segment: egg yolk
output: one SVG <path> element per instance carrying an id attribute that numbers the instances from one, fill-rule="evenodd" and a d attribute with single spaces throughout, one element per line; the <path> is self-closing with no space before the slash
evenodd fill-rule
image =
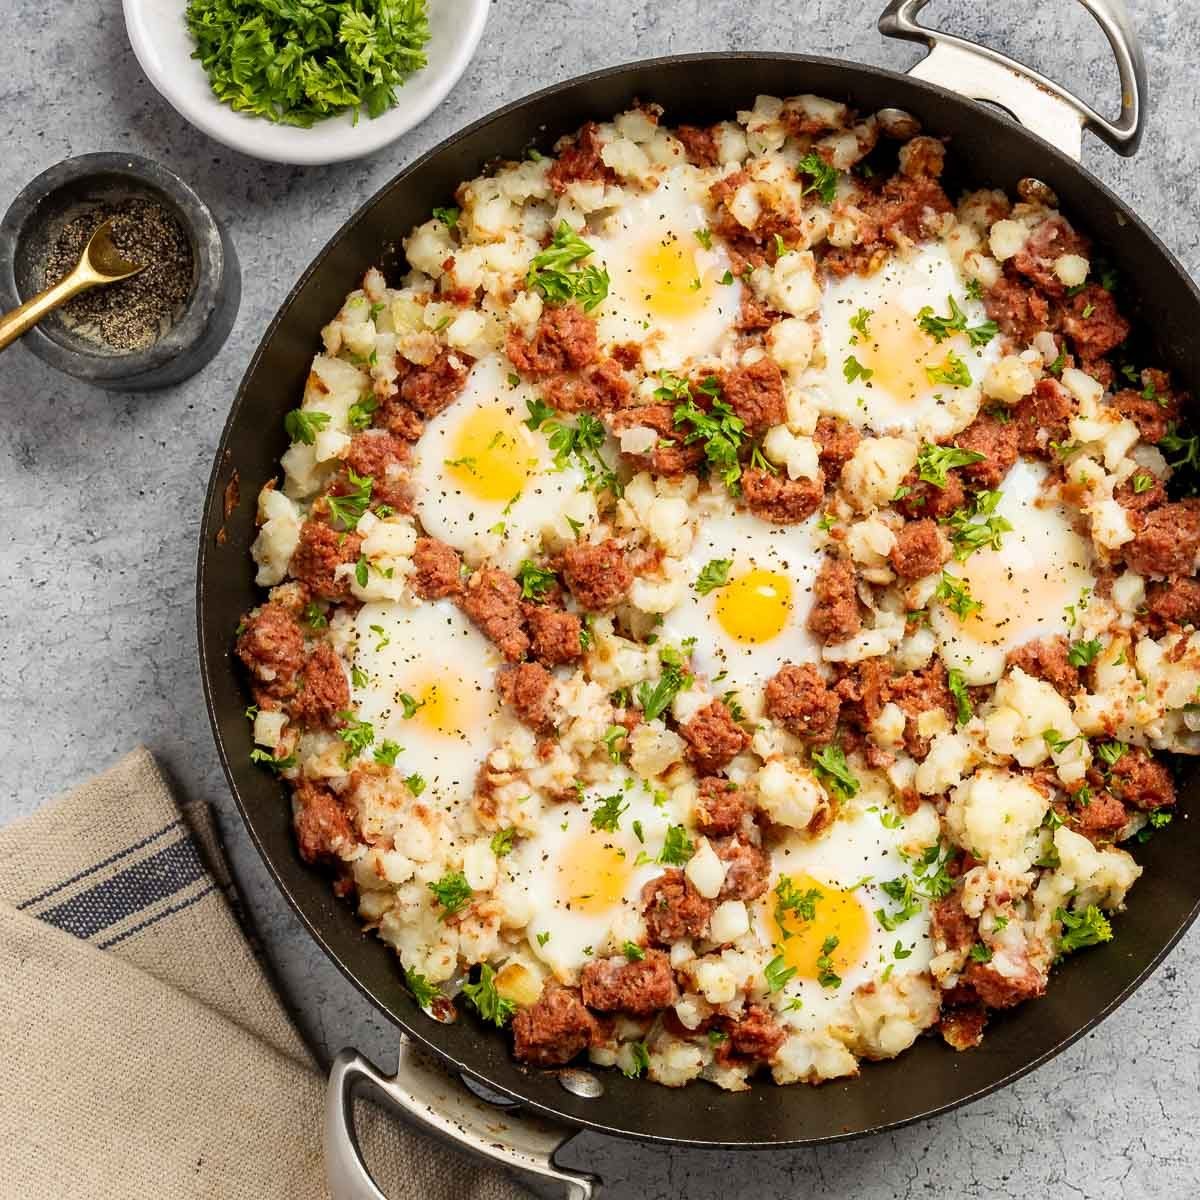
<path id="1" fill-rule="evenodd" d="M 695 250 L 671 233 L 643 249 L 636 260 L 634 278 L 637 295 L 650 315 L 668 318 L 681 318 L 695 315 L 704 309 L 712 284 L 701 277 L 696 261 Z"/>
<path id="2" fill-rule="evenodd" d="M 472 718 L 457 681 L 443 677 L 424 680 L 397 693 L 397 709 L 405 709 L 416 706 L 412 716 L 406 720 L 430 731 L 447 736 L 458 736 L 472 724 Z M 411 698 L 411 704 L 406 704 L 400 697 L 406 695 Z"/>
<path id="3" fill-rule="evenodd" d="M 606 911 L 620 903 L 628 885 L 630 868 L 625 855 L 615 847 L 605 842 L 600 834 L 583 832 L 569 843 L 561 860 L 558 876 L 558 888 L 561 901 L 573 911 L 595 915 Z"/>
<path id="4" fill-rule="evenodd" d="M 866 337 L 860 334 L 853 349 L 854 356 L 862 367 L 871 372 L 871 377 L 849 381 L 852 386 L 879 388 L 901 404 L 912 404 L 942 386 L 931 383 L 925 368 L 943 366 L 951 349 L 962 357 L 964 350 L 961 338 L 953 337 L 938 343 L 920 329 L 915 315 L 899 304 L 887 302 L 871 313 Z"/>
<path id="5" fill-rule="evenodd" d="M 789 620 L 792 603 L 790 579 L 778 573 L 755 568 L 732 579 L 716 593 L 715 609 L 718 622 L 730 636 L 739 642 L 757 644 L 769 641 L 781 633 Z"/>
<path id="6" fill-rule="evenodd" d="M 781 924 L 777 890 L 768 892 L 765 915 L 766 927 L 787 965 L 794 968 L 799 977 L 816 980 L 827 968 L 839 974 L 860 964 L 867 954 L 870 939 L 869 920 L 867 913 L 852 892 L 840 890 L 820 882 L 805 873 L 787 877 L 800 897 L 809 896 L 813 899 L 813 919 L 806 920 L 792 908 L 783 910 Z M 832 938 L 837 940 L 826 955 L 825 946 Z"/>
<path id="7" fill-rule="evenodd" d="M 538 464 L 536 449 L 527 430 L 512 414 L 500 405 L 475 409 L 460 422 L 454 434 L 450 456 L 444 461 L 445 473 L 465 494 L 480 500 L 510 500 L 520 493 Z"/>
<path id="8" fill-rule="evenodd" d="M 1078 535 L 1064 528 L 1053 531 L 1054 536 L 1040 539 L 1035 554 L 1016 529 L 1006 534 L 1001 550 L 981 549 L 954 570 L 964 581 L 972 599 L 983 605 L 964 617 L 951 614 L 961 627 L 964 636 L 983 644 L 999 645 L 1036 627 L 1049 626 L 1065 630 L 1068 624 L 1068 606 L 1078 603 L 1081 591 L 1095 584 L 1085 565 L 1090 559 L 1089 549 Z"/>

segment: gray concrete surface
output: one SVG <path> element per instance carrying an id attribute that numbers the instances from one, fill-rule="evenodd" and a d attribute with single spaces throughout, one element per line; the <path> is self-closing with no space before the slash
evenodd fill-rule
<path id="1" fill-rule="evenodd" d="M 153 749 L 183 789 L 216 805 L 230 852 L 279 973 L 299 1006 L 304 1031 L 321 1052 L 354 1043 L 387 1064 L 390 1030 L 308 942 L 246 843 L 220 775 L 202 704 L 193 639 L 193 545 L 211 454 L 237 382 L 271 314 L 307 261 L 357 205 L 411 158 L 494 106 L 574 72 L 656 54 L 699 49 L 790 48 L 901 68 L 916 60 L 915 48 L 886 42 L 874 31 L 875 6 L 824 0 L 497 0 L 478 56 L 440 111 L 401 143 L 366 161 L 312 171 L 261 164 L 226 150 L 186 125 L 145 81 L 127 44 L 118 0 L 50 6 L 30 0 L 7 0 L 0 8 L 0 203 L 5 204 L 33 174 L 68 154 L 124 147 L 163 161 L 195 185 L 232 229 L 244 268 L 244 300 L 233 334 L 220 357 L 187 385 L 156 395 L 110 395 L 56 376 L 20 347 L 5 355 L 0 380 L 0 587 L 4 592 L 0 630 L 0 822 L 27 812 L 142 741 Z M 1200 932 L 1193 931 L 1131 1002 L 1090 1036 L 1032 1077 L 959 1113 L 887 1137 L 810 1152 L 745 1155 L 662 1151 L 583 1135 L 568 1154 L 606 1177 L 613 1197 L 843 1196 L 863 1198 L 1067 1196 L 1081 1199 L 1196 1196 L 1200 1151 L 1192 1130 L 1200 1116 Z M 1087 165 L 1142 212 L 1193 274 L 1200 268 L 1195 181 L 1200 173 L 1200 35 L 1193 5 L 1142 0 L 1133 6 L 1148 56 L 1153 91 L 1150 134 L 1138 159 L 1122 162 L 1094 141 L 1085 150 Z M 1023 55 L 1112 110 L 1116 77 L 1102 40 L 1079 8 L 1064 1 L 983 6 L 938 1 L 927 18 Z"/>

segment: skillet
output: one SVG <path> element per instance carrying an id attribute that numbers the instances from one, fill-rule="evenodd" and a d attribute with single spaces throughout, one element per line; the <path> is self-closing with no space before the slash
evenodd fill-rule
<path id="1" fill-rule="evenodd" d="M 512 1060 L 502 1035 L 486 1033 L 469 1015 L 444 1025 L 425 1017 L 402 984 L 393 951 L 363 930 L 350 907 L 335 899 L 326 876 L 304 864 L 297 853 L 284 787 L 251 762 L 245 686 L 232 658 L 232 634 L 242 614 L 259 602 L 250 557 L 256 495 L 287 445 L 282 418 L 301 393 L 321 328 L 372 263 L 394 276 L 402 259 L 386 246 L 496 156 L 518 158 L 532 145 L 544 151 L 587 119 L 606 119 L 638 97 L 665 105 L 667 121 L 705 123 L 751 106 L 756 94 L 817 93 L 867 111 L 896 106 L 918 117 L 926 132 L 950 138 L 948 193 L 987 185 L 1013 192 L 1019 179 L 1035 176 L 1057 192 L 1062 209 L 1098 243 L 1126 280 L 1156 358 L 1194 390 L 1200 383 L 1200 294 L 1177 262 L 1133 212 L 1078 164 L 1083 128 L 1091 129 L 1122 154 L 1133 154 L 1142 135 L 1145 72 L 1122 0 L 1080 0 L 1101 25 L 1116 55 L 1123 92 L 1120 119 L 1111 123 L 1051 82 L 992 51 L 915 23 L 927 0 L 893 0 L 879 21 L 883 33 L 929 44 L 933 51 L 907 75 L 833 60 L 775 52 L 674 56 L 601 71 L 545 89 L 469 126 L 403 170 L 352 217 L 304 273 L 266 332 L 237 394 L 219 446 L 207 494 L 198 564 L 198 631 L 202 676 L 217 747 L 239 810 L 278 885 L 314 937 L 346 975 L 401 1031 L 400 1067 L 388 1080 L 350 1050 L 335 1059 L 325 1131 L 331 1190 L 338 1198 L 384 1200 L 362 1166 L 348 1117 L 353 1086 L 367 1080 L 430 1131 L 553 1181 L 578 1198 L 591 1195 L 597 1181 L 561 1171 L 551 1161 L 554 1150 L 579 1127 L 667 1144 L 736 1148 L 803 1146 L 869 1134 L 932 1116 L 1000 1088 L 1064 1049 L 1121 1003 L 1166 955 L 1200 910 L 1200 881 L 1181 866 L 1200 857 L 1200 822 L 1183 820 L 1135 852 L 1146 869 L 1120 921 L 1120 937 L 1068 962 L 1040 1001 L 994 1018 L 982 1047 L 960 1055 L 932 1039 L 922 1040 L 897 1060 L 868 1065 L 857 1079 L 817 1087 L 760 1087 L 733 1095 L 698 1085 L 670 1091 L 612 1073 L 527 1071 Z M 1185 808 L 1200 790 L 1193 770 L 1180 781 Z M 476 1098 L 479 1083 L 509 1108 L 503 1113 Z M 1037 131 L 1029 130 L 976 98 L 1000 106 Z"/>

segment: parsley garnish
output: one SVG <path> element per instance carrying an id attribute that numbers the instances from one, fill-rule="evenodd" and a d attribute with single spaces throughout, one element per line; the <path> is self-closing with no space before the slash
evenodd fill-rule
<path id="1" fill-rule="evenodd" d="M 990 947 L 981 942 L 977 942 L 971 948 L 969 954 L 971 961 L 978 963 L 985 963 L 990 962 L 993 956 L 993 952 Z"/>
<path id="2" fill-rule="evenodd" d="M 628 731 L 623 725 L 615 724 L 608 727 L 601 739 L 605 745 L 610 760 L 615 763 L 619 763 L 622 758 L 622 749 L 616 744 L 628 737 Z"/>
<path id="3" fill-rule="evenodd" d="M 454 230 L 457 226 L 460 215 L 460 208 L 453 206 L 445 207 L 434 207 L 431 215 L 449 229 Z"/>
<path id="4" fill-rule="evenodd" d="M 557 576 L 553 571 L 539 566 L 528 558 L 520 563 L 517 573 L 517 579 L 521 586 L 521 598 L 538 602 L 543 600 L 557 582 Z"/>
<path id="5" fill-rule="evenodd" d="M 356 402 L 350 406 L 347 415 L 348 424 L 355 430 L 365 430 L 370 426 L 373 413 L 379 408 L 379 402 L 373 395 L 366 393 Z"/>
<path id="6" fill-rule="evenodd" d="M 581 239 L 566 221 L 562 221 L 554 235 L 551 245 L 533 258 L 526 276 L 526 288 L 538 291 L 552 303 L 565 303 L 571 300 L 578 300 L 585 311 L 591 311 L 607 296 L 610 279 L 607 270 L 591 265 L 575 270 L 570 269 L 593 253 L 593 248 Z"/>
<path id="7" fill-rule="evenodd" d="M 516 834 L 516 827 L 508 827 L 495 833 L 490 842 L 490 849 L 497 858 L 506 856 L 513 850 Z"/>
<path id="8" fill-rule="evenodd" d="M 374 648 L 377 653 L 390 644 L 390 638 L 386 633 L 383 626 L 377 624 L 373 624 L 369 626 L 370 631 L 376 634 L 379 640 Z"/>
<path id="9" fill-rule="evenodd" d="M 390 767 L 394 766 L 397 758 L 403 748 L 393 740 L 385 739 L 374 751 L 374 761 Z"/>
<path id="10" fill-rule="evenodd" d="M 464 874 L 460 871 L 452 871 L 444 874 L 438 881 L 426 884 L 428 888 L 433 894 L 442 911 L 442 920 L 459 912 L 470 900 L 473 892 Z"/>
<path id="11" fill-rule="evenodd" d="M 359 688 L 364 688 L 368 686 L 370 681 L 367 672 L 357 666 L 353 666 L 351 670 L 351 682 L 354 687 Z"/>
<path id="12" fill-rule="evenodd" d="M 642 947 L 632 941 L 626 940 L 623 945 L 623 953 L 627 960 L 631 962 L 643 961 L 645 958 L 645 953 Z"/>
<path id="13" fill-rule="evenodd" d="M 429 1009 L 435 997 L 436 989 L 423 974 L 406 969 L 404 973 L 405 979 L 408 986 L 419 1006 L 423 1009 Z"/>
<path id="14" fill-rule="evenodd" d="M 281 758 L 255 746 L 250 752 L 250 760 L 255 763 L 259 763 L 269 767 L 277 773 L 295 766 L 296 762 L 296 757 L 293 753 Z"/>
<path id="15" fill-rule="evenodd" d="M 960 620 L 965 620 L 975 613 L 982 611 L 984 604 L 971 598 L 968 583 L 944 571 L 934 593 L 935 599 L 943 601 Z"/>
<path id="16" fill-rule="evenodd" d="M 846 358 L 843 367 L 843 375 L 847 382 L 853 382 L 857 379 L 862 379 L 864 383 L 868 382 L 874 374 L 873 370 L 863 366 L 853 354 Z"/>
<path id="17" fill-rule="evenodd" d="M 288 412 L 284 417 L 285 430 L 292 440 L 308 445 L 314 445 L 316 434 L 325 429 L 331 419 L 329 414 L 315 410 L 296 409 Z"/>
<path id="18" fill-rule="evenodd" d="M 997 491 L 979 491 L 973 498 L 971 503 L 956 510 L 947 520 L 956 561 L 963 562 L 976 551 L 986 546 L 1000 550 L 1003 533 L 1011 531 L 1013 525 L 1005 518 L 993 514 L 1002 494 Z M 981 522 L 974 519 L 981 516 L 985 518 Z"/>
<path id="19" fill-rule="evenodd" d="M 732 407 L 719 398 L 714 401 L 709 411 L 702 410 L 690 397 L 674 407 L 673 421 L 676 426 L 687 424 L 691 426 L 683 441 L 685 445 L 703 441 L 707 466 L 717 473 L 729 491 L 736 494 L 741 473 L 738 453 L 746 437 L 744 423 L 735 413 Z"/>
<path id="20" fill-rule="evenodd" d="M 839 988 L 843 980 L 833 969 L 832 953 L 840 943 L 840 939 L 835 935 L 831 935 L 823 941 L 821 952 L 816 961 L 818 972 L 817 981 L 824 988 Z"/>
<path id="21" fill-rule="evenodd" d="M 956 701 L 957 711 L 957 723 L 961 725 L 967 723 L 973 715 L 973 710 L 963 673 L 959 668 L 950 668 L 947 674 L 947 683 L 948 689 Z"/>
<path id="22" fill-rule="evenodd" d="M 1089 905 L 1080 913 L 1059 908 L 1055 910 L 1055 918 L 1061 923 L 1063 931 L 1059 939 L 1059 949 L 1061 954 L 1070 953 L 1078 949 L 1109 941 L 1113 935 L 1110 923 L 1096 905 Z"/>
<path id="23" fill-rule="evenodd" d="M 370 476 L 360 477 L 351 469 L 347 469 L 347 478 L 353 490 L 342 495 L 329 495 L 327 499 L 331 515 L 345 530 L 353 530 L 368 508 L 372 492 L 373 480 Z"/>
<path id="24" fill-rule="evenodd" d="M 1137 473 L 1132 477 L 1132 489 L 1135 494 L 1142 494 L 1152 489 L 1155 483 L 1155 479 L 1151 474 Z"/>
<path id="25" fill-rule="evenodd" d="M 784 956 L 780 954 L 771 960 L 764 968 L 764 975 L 770 992 L 776 992 L 782 989 L 791 978 L 797 973 L 797 969 L 786 965 Z"/>
<path id="26" fill-rule="evenodd" d="M 396 698 L 402 706 L 403 718 L 407 720 L 413 718 L 418 710 L 426 704 L 425 700 L 418 701 L 410 694 L 406 692 L 402 692 Z"/>
<path id="27" fill-rule="evenodd" d="M 653 685 L 647 680 L 637 684 L 636 698 L 643 711 L 644 719 L 648 721 L 656 719 L 667 709 L 677 694 L 691 686 L 692 677 L 682 670 L 682 661 L 677 654 L 664 649 L 659 655 L 664 671 Z"/>
<path id="28" fill-rule="evenodd" d="M 832 204 L 836 196 L 839 172 L 815 152 L 810 152 L 800 159 L 797 165 L 797 173 L 809 176 L 811 181 L 802 188 L 801 196 L 815 191 L 826 206 Z"/>
<path id="29" fill-rule="evenodd" d="M 977 452 L 962 449 L 956 446 L 941 446 L 925 443 L 920 448 L 917 459 L 918 478 L 943 490 L 948 482 L 948 470 L 973 464 L 984 460 L 986 456 Z"/>
<path id="30" fill-rule="evenodd" d="M 1070 665 L 1077 667 L 1083 667 L 1091 664 L 1102 650 L 1102 644 L 1098 638 L 1085 641 L 1076 641 L 1071 644 L 1068 653 L 1068 661 Z"/>
<path id="31" fill-rule="evenodd" d="M 815 905 L 821 898 L 821 892 L 817 889 L 809 889 L 803 893 L 799 892 L 791 878 L 783 875 L 774 889 L 775 898 L 774 916 L 782 936 L 786 940 L 793 935 L 786 927 L 785 918 L 790 913 L 803 922 L 815 919 Z"/>
<path id="32" fill-rule="evenodd" d="M 712 246 L 712 236 L 710 230 L 706 228 L 701 228 L 693 231 L 698 242 L 707 250 L 711 250 Z"/>
<path id="33" fill-rule="evenodd" d="M 593 812 L 591 818 L 591 827 L 608 832 L 615 832 L 619 827 L 620 816 L 629 808 L 623 793 L 619 792 L 600 800 L 598 807 Z"/>
<path id="34" fill-rule="evenodd" d="M 856 333 L 850 338 L 851 344 L 857 344 L 860 336 L 864 338 L 869 337 L 869 321 L 873 314 L 871 310 L 864 308 L 859 308 L 854 316 L 849 319 L 849 325 Z"/>
<path id="35" fill-rule="evenodd" d="M 857 778 L 850 770 L 843 750 L 839 745 L 833 744 L 812 755 L 814 771 L 819 781 L 831 792 L 843 799 L 849 799 L 856 795 L 860 786 Z"/>
<path id="36" fill-rule="evenodd" d="M 484 1021 L 489 1021 L 498 1027 L 504 1027 L 515 1012 L 515 1002 L 501 996 L 495 986 L 494 973 L 492 967 L 486 963 L 481 966 L 478 983 L 464 985 L 462 989 L 463 994 L 476 1010 Z"/>
<path id="37" fill-rule="evenodd" d="M 337 732 L 338 736 L 346 745 L 348 758 L 361 754 L 374 740 L 374 729 L 370 722 L 358 720 L 351 711 L 343 710 L 337 713 L 338 718 L 345 723 Z"/>
<path id="38" fill-rule="evenodd" d="M 1110 770 L 1125 753 L 1128 748 L 1127 745 L 1117 740 L 1112 740 L 1099 745 L 1096 752 L 1101 760 Z"/>
<path id="39" fill-rule="evenodd" d="M 540 429 L 547 435 L 549 446 L 555 455 L 556 470 L 564 470 L 573 459 L 582 471 L 589 489 L 597 492 L 608 488 L 617 496 L 622 492 L 619 481 L 599 451 L 608 435 L 603 423 L 586 411 L 579 414 L 575 425 L 546 420 L 555 411 L 538 400 L 526 400 L 530 415 L 525 424 L 532 429 Z"/>
<path id="40" fill-rule="evenodd" d="M 699 594 L 705 595 L 727 583 L 729 571 L 732 565 L 732 560 L 726 559 L 712 559 L 701 570 L 693 586 Z"/>
<path id="41" fill-rule="evenodd" d="M 632 1063 L 628 1068 L 622 1068 L 623 1074 L 631 1078 L 638 1078 L 649 1068 L 649 1055 L 646 1045 L 641 1041 L 631 1043 Z"/>
<path id="42" fill-rule="evenodd" d="M 966 363 L 954 352 L 950 351 L 942 364 L 938 366 L 926 366 L 925 371 L 930 383 L 936 384 L 941 383 L 956 387 L 970 387 L 972 379 Z"/>
<path id="43" fill-rule="evenodd" d="M 966 315 L 954 300 L 953 296 L 947 296 L 951 316 L 943 317 L 935 315 L 931 307 L 925 306 L 917 314 L 918 324 L 923 331 L 931 336 L 939 343 L 955 332 L 965 332 L 972 347 L 980 347 L 989 343 L 999 332 L 996 322 L 988 320 L 975 327 L 968 327 Z"/>
<path id="44" fill-rule="evenodd" d="M 659 864 L 668 865 L 683 866 L 692 857 L 695 847 L 687 836 L 684 825 L 670 825 L 667 830 L 663 846 L 658 858 Z"/>
<path id="45" fill-rule="evenodd" d="M 417 773 L 413 773 L 405 778 L 405 783 L 407 788 L 414 797 L 420 796 L 425 790 L 427 785 L 424 777 Z"/>
<path id="46" fill-rule="evenodd" d="M 305 607 L 303 615 L 304 622 L 312 629 L 316 630 L 327 626 L 328 621 L 327 617 L 316 602 L 310 601 Z"/>
<path id="47" fill-rule="evenodd" d="M 1179 434 L 1174 424 L 1168 426 L 1167 432 L 1158 444 L 1163 450 L 1172 453 L 1177 453 L 1181 456 L 1168 462 L 1170 466 L 1177 469 L 1183 467 L 1200 465 L 1200 435 L 1185 437 Z"/>

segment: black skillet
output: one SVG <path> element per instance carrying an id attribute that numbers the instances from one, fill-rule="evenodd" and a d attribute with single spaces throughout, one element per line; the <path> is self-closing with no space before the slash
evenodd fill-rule
<path id="1" fill-rule="evenodd" d="M 1095 239 L 1126 280 L 1156 357 L 1194 390 L 1200 383 L 1200 294 L 1177 262 L 1133 212 L 1077 163 L 1085 126 L 1128 155 L 1140 139 L 1145 70 L 1121 0 L 1081 0 L 1102 26 L 1117 57 L 1123 89 L 1122 118 L 1111 124 L 1056 86 L 994 53 L 913 23 L 926 0 L 894 0 L 879 22 L 884 33 L 928 43 L 933 51 L 907 76 L 844 62 L 786 54 L 711 54 L 671 57 L 593 73 L 538 93 L 464 129 L 408 167 L 354 215 L 305 272 L 270 326 L 241 385 L 222 437 L 209 489 L 199 552 L 198 615 L 201 666 L 212 725 L 229 783 L 254 841 L 284 894 L 333 961 L 403 1031 L 399 1075 L 384 1081 L 362 1058 L 345 1051 L 335 1063 L 327 1125 L 330 1183 L 336 1197 L 382 1199 L 362 1167 L 346 1128 L 349 1089 L 368 1079 L 428 1128 L 489 1156 L 557 1180 L 576 1196 L 587 1196 L 596 1182 L 558 1171 L 550 1162 L 555 1147 L 579 1127 L 665 1143 L 731 1147 L 801 1146 L 877 1132 L 936 1114 L 1001 1087 L 1058 1053 L 1115 1008 L 1145 978 L 1187 928 L 1200 906 L 1200 883 L 1191 865 L 1200 858 L 1200 821 L 1177 820 L 1170 832 L 1135 850 L 1146 869 L 1119 921 L 1119 937 L 1063 965 L 1045 998 L 994 1019 L 982 1047 L 961 1055 L 928 1038 L 894 1061 L 867 1065 L 857 1079 L 816 1088 L 762 1086 L 734 1095 L 699 1084 L 673 1091 L 608 1072 L 525 1070 L 511 1059 L 505 1035 L 485 1030 L 469 1015 L 447 1026 L 423 1016 L 401 983 L 394 953 L 363 932 L 350 906 L 334 899 L 328 879 L 298 858 L 285 790 L 270 774 L 251 764 L 245 686 L 230 653 L 240 615 L 259 602 L 250 557 L 256 495 L 287 446 L 282 417 L 300 397 L 322 326 L 389 244 L 495 157 L 519 157 L 532 145 L 545 150 L 587 118 L 605 119 L 640 97 L 665 105 L 668 121 L 704 123 L 752 106 L 756 94 L 817 93 L 867 112 L 894 106 L 918 116 L 927 132 L 949 138 L 954 171 L 947 187 L 997 186 L 1011 193 L 1023 177 L 1037 177 L 1059 194 L 1062 209 Z M 463 1087 L 463 1077 L 485 1084 L 520 1106 L 499 1117 Z M 962 97 L 990 100 L 1039 131 L 1036 135 L 995 109 Z M 228 483 L 237 473 L 242 501 L 227 512 Z M 418 1048 L 429 1049 L 453 1077 L 426 1065 Z"/>

